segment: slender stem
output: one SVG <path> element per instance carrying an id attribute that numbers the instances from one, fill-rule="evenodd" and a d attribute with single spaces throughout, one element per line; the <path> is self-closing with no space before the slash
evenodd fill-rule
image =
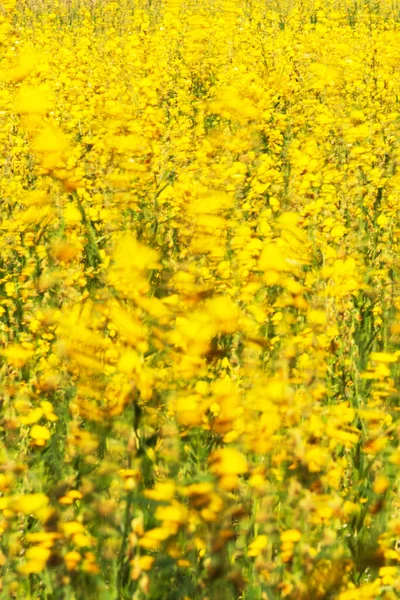
<path id="1" fill-rule="evenodd" d="M 130 526 L 131 518 L 131 509 L 133 502 L 133 492 L 129 491 L 127 494 L 123 528 L 121 544 L 118 556 L 117 563 L 118 567 L 117 582 L 117 593 L 116 600 L 121 600 L 122 596 L 122 587 L 124 578 L 125 562 L 125 556 L 127 548 L 128 542 L 128 534 Z"/>
<path id="2" fill-rule="evenodd" d="M 78 194 L 75 192 L 72 194 L 76 201 L 80 212 L 82 217 L 82 221 L 85 226 L 89 243 L 98 263 L 102 263 L 102 258 L 98 246 L 95 232 L 87 216 L 84 208 L 79 198 Z"/>

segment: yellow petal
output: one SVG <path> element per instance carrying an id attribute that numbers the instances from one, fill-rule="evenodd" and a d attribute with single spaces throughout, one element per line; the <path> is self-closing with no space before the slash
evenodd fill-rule
<path id="1" fill-rule="evenodd" d="M 283 543 L 288 542 L 298 542 L 301 538 L 301 532 L 297 529 L 290 529 L 292 530 L 287 530 L 281 533 L 281 540 Z"/>
<path id="2" fill-rule="evenodd" d="M 19 368 L 25 365 L 28 360 L 33 356 L 33 352 L 22 347 L 21 345 L 16 344 L 9 346 L 0 352 L 7 360 L 12 365 Z"/>
<path id="3" fill-rule="evenodd" d="M 49 430 L 47 427 L 38 425 L 34 425 L 31 430 L 30 433 L 31 438 L 35 440 L 46 440 L 50 439 L 51 435 Z"/>
<path id="4" fill-rule="evenodd" d="M 49 501 L 48 497 L 44 494 L 40 493 L 30 494 L 15 496 L 12 499 L 9 503 L 9 507 L 15 512 L 21 512 L 26 515 L 33 514 L 44 507 L 48 505 Z"/>
<path id="5" fill-rule="evenodd" d="M 234 448 L 223 448 L 212 453 L 210 459 L 212 472 L 219 476 L 228 475 L 234 475 L 246 473 L 248 469 L 247 461 L 243 454 Z"/>

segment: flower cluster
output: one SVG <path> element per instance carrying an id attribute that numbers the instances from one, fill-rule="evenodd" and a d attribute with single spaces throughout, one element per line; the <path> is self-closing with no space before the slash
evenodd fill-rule
<path id="1" fill-rule="evenodd" d="M 350 2 L 342 0 L 204 0 L 197 2 L 178 0 L 0 0 L 0 88 L 0 358 L 0 596 L 6 598 L 82 598 L 152 600 L 287 599 L 393 600 L 400 595 L 399 509 L 400 263 L 400 124 L 399 13 L 393 1 Z"/>

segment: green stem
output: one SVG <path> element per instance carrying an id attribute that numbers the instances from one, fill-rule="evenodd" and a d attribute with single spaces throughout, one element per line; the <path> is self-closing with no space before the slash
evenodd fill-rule
<path id="1" fill-rule="evenodd" d="M 117 591 L 116 600 L 120 600 L 122 597 L 122 589 L 124 580 L 125 564 L 125 558 L 128 542 L 128 533 L 130 528 L 131 516 L 131 509 L 133 502 L 133 492 L 129 491 L 127 494 L 125 512 L 124 521 L 121 544 L 118 556 L 117 563 L 118 567 L 117 580 Z"/>
<path id="2" fill-rule="evenodd" d="M 98 246 L 95 232 L 87 216 L 84 208 L 79 198 L 78 194 L 74 191 L 73 196 L 77 203 L 77 205 L 82 217 L 82 221 L 86 229 L 88 239 L 91 250 L 95 257 L 98 264 L 102 262 L 102 258 Z"/>

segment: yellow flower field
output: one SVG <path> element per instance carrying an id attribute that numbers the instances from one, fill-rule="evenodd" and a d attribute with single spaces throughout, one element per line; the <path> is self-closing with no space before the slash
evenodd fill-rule
<path id="1" fill-rule="evenodd" d="M 400 3 L 388 0 L 0 0 L 0 201 L 0 599 L 43 600 L 396 600 L 400 595 L 400 445 Z"/>

